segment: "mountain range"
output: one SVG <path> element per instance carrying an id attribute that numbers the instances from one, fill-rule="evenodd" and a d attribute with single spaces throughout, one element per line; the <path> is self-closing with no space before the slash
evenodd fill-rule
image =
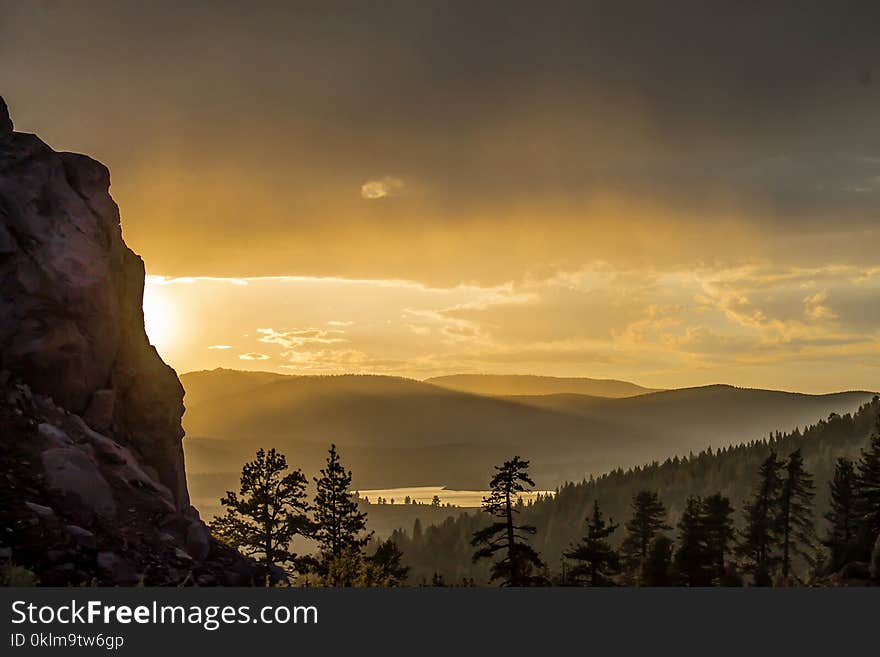
<path id="1" fill-rule="evenodd" d="M 532 461 L 532 474 L 540 488 L 551 488 L 571 480 L 712 447 L 716 448 L 764 437 L 771 431 L 795 429 L 836 413 L 850 412 L 871 399 L 873 393 L 859 391 L 814 395 L 717 385 L 638 394 L 628 397 L 604 397 L 574 393 L 486 396 L 455 390 L 426 381 L 373 375 L 295 376 L 218 369 L 185 374 L 180 378 L 186 390 L 184 423 L 187 469 L 192 496 L 197 500 L 214 500 L 235 483 L 240 467 L 261 447 L 275 447 L 287 455 L 289 463 L 309 474 L 318 472 L 330 443 L 338 445 L 345 465 L 353 470 L 356 489 L 432 485 L 466 489 L 484 489 L 496 463 L 517 454 Z M 583 380 L 552 379 L 552 386 L 538 376 L 542 389 L 583 389 Z M 492 377 L 495 391 L 521 385 L 517 378 Z M 633 390 L 646 390 L 630 383 Z"/>

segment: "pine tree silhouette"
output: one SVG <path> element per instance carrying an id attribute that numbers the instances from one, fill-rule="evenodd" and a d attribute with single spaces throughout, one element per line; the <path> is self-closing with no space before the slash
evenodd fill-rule
<path id="1" fill-rule="evenodd" d="M 267 565 L 276 565 L 294 569 L 298 568 L 296 555 L 288 549 L 291 541 L 296 535 L 310 535 L 312 527 L 307 515 L 309 507 L 306 497 L 306 478 L 299 469 L 285 474 L 288 468 L 285 456 L 273 448 L 266 452 L 263 448 L 257 451 L 255 460 L 245 463 L 242 469 L 239 494 L 229 490 L 220 502 L 226 509 L 225 515 L 216 517 L 210 524 L 211 529 L 218 538 L 235 547 L 244 554 L 254 556 Z"/>
<path id="2" fill-rule="evenodd" d="M 587 528 L 586 536 L 577 544 L 564 553 L 564 557 L 578 562 L 569 572 L 569 576 L 576 582 L 583 582 L 588 586 L 608 586 L 613 585 L 612 576 L 619 571 L 619 556 L 606 539 L 619 527 L 610 519 L 606 522 L 600 509 L 598 501 L 594 501 L 592 514 L 586 518 Z"/>
<path id="3" fill-rule="evenodd" d="M 346 471 L 342 465 L 334 443 L 330 448 L 325 467 L 315 479 L 317 491 L 314 501 L 315 530 L 314 537 L 318 541 L 322 565 L 322 570 L 326 573 L 332 561 L 352 557 L 354 553 L 359 554 L 370 539 L 372 532 L 366 533 L 366 513 L 359 512 L 357 501 L 350 491 L 352 476 L 351 471 Z M 333 584 L 340 585 L 341 581 Z"/>
<path id="4" fill-rule="evenodd" d="M 880 416 L 878 416 L 875 429 L 872 435 L 867 449 L 861 452 L 857 468 L 856 483 L 857 497 L 857 509 L 859 529 L 859 543 L 867 559 L 880 535 Z"/>
<path id="5" fill-rule="evenodd" d="M 534 487 L 534 483 L 528 474 L 529 461 L 516 457 L 500 466 L 496 466 L 497 473 L 490 482 L 491 494 L 483 500 L 483 511 L 499 520 L 474 533 L 471 542 L 472 546 L 482 546 L 473 554 L 473 561 L 495 557 L 496 553 L 503 552 L 505 556 L 492 564 L 491 581 L 502 580 L 502 585 L 517 586 L 526 586 L 533 582 L 532 570 L 544 566 L 539 556 L 529 544 L 526 537 L 536 533 L 536 528 L 529 525 L 518 525 L 514 523 L 514 514 L 521 511 L 515 507 L 515 498 L 526 490 L 525 486 Z"/>
<path id="6" fill-rule="evenodd" d="M 853 461 L 844 457 L 838 457 L 836 464 L 834 478 L 830 485 L 830 510 L 824 515 L 829 524 L 828 534 L 822 542 L 830 551 L 830 569 L 836 570 L 849 560 L 853 552 L 855 539 L 859 528 L 857 512 L 857 487 L 855 467 Z"/>
<path id="7" fill-rule="evenodd" d="M 672 586 L 674 582 L 672 576 L 673 542 L 669 537 L 663 534 L 657 534 L 650 542 L 645 559 L 642 561 L 639 572 L 639 584 L 643 586 L 660 587 Z"/>
<path id="8" fill-rule="evenodd" d="M 772 584 L 772 570 L 778 561 L 776 533 L 779 496 L 782 485 L 780 472 L 783 466 L 775 452 L 771 451 L 760 467 L 759 475 L 760 479 L 752 500 L 746 504 L 743 510 L 745 522 L 737 552 L 744 560 L 744 569 L 752 574 L 755 586 L 768 586 Z"/>
<path id="9" fill-rule="evenodd" d="M 703 501 L 697 496 L 689 496 L 686 501 L 684 510 L 678 524 L 678 546 L 674 558 L 674 566 L 681 583 L 688 586 L 710 586 L 712 578 L 712 558 L 709 552 L 705 526 L 703 521 L 704 515 Z"/>
<path id="10" fill-rule="evenodd" d="M 628 572 L 633 573 L 639 572 L 642 563 L 647 558 L 649 545 L 654 537 L 661 532 L 672 528 L 666 522 L 666 510 L 657 493 L 649 491 L 641 491 L 635 495 L 631 504 L 632 516 L 625 526 L 627 533 L 621 548 L 622 558 Z"/>
<path id="11" fill-rule="evenodd" d="M 373 554 L 366 558 L 367 564 L 375 569 L 379 580 L 383 586 L 401 586 L 406 580 L 410 569 L 402 564 L 402 553 L 396 543 L 389 538 L 384 541 L 380 542 Z"/>
<path id="12" fill-rule="evenodd" d="M 710 572 L 711 583 L 725 585 L 729 584 L 730 569 L 726 561 L 728 555 L 731 551 L 735 538 L 734 519 L 733 521 L 734 510 L 729 499 L 718 492 L 705 498 L 702 502 L 701 519 Z"/>
<path id="13" fill-rule="evenodd" d="M 814 495 L 814 487 L 812 475 L 805 471 L 801 450 L 796 450 L 789 457 L 785 466 L 785 476 L 780 490 L 777 519 L 777 532 L 781 553 L 781 573 L 783 581 L 787 582 L 792 569 L 792 557 L 796 555 L 801 557 L 809 564 L 813 563 L 812 553 L 814 549 L 815 535 L 812 502 Z"/>

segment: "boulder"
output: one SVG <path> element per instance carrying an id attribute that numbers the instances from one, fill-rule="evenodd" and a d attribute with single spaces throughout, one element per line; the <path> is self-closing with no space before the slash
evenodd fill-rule
<path id="1" fill-rule="evenodd" d="M 191 562 L 194 558 L 184 550 L 180 548 L 175 548 L 174 551 L 175 557 L 179 560 L 186 562 Z"/>
<path id="2" fill-rule="evenodd" d="M 75 447 L 62 447 L 46 450 L 42 455 L 42 462 L 46 477 L 48 492 L 55 498 L 57 506 L 63 510 L 68 517 L 76 518 L 81 524 L 91 525 L 96 517 L 105 520 L 110 520 L 116 515 L 116 506 L 111 488 L 99 470 L 96 461 L 83 451 Z"/>
<path id="3" fill-rule="evenodd" d="M 211 536 L 207 527 L 201 521 L 197 521 L 190 524 L 187 530 L 185 539 L 186 549 L 189 554 L 196 560 L 202 560 L 207 558 L 210 554 L 211 542 Z"/>
<path id="4" fill-rule="evenodd" d="M 110 551 L 102 551 L 97 554 L 96 559 L 98 568 L 102 575 L 105 582 L 126 586 L 130 586 L 138 583 L 139 579 L 138 575 L 128 562 L 115 553 Z"/>
<path id="5" fill-rule="evenodd" d="M 71 440 L 67 434 L 62 430 L 47 422 L 43 422 L 38 425 L 38 432 L 49 444 L 55 447 L 62 447 L 71 444 Z"/>
<path id="6" fill-rule="evenodd" d="M 106 572 L 111 572 L 119 566 L 121 565 L 122 561 L 115 553 L 107 551 L 97 553 L 96 560 L 99 569 Z"/>
<path id="7" fill-rule="evenodd" d="M 78 546 L 89 549 L 96 549 L 96 538 L 93 533 L 81 527 L 74 525 L 67 525 L 66 529 L 69 535 Z"/>
<path id="8" fill-rule="evenodd" d="M 50 507 L 30 502 L 25 502 L 25 506 L 32 511 L 41 518 L 46 519 L 50 519 L 55 517 L 55 511 Z"/>

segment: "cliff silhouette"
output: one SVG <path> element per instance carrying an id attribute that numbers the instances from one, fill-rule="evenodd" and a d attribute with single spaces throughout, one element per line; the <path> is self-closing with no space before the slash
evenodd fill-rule
<path id="1" fill-rule="evenodd" d="M 2 524 L 0 555 L 33 572 L 41 584 L 248 584 L 259 576 L 253 563 L 215 541 L 189 501 L 182 446 L 183 388 L 174 370 L 164 363 L 145 335 L 143 312 L 144 263 L 123 241 L 118 207 L 109 193 L 110 173 L 104 165 L 84 155 L 55 151 L 33 134 L 16 132 L 5 102 L 0 98 L 0 425 L 0 466 L 6 481 L 0 489 Z"/>

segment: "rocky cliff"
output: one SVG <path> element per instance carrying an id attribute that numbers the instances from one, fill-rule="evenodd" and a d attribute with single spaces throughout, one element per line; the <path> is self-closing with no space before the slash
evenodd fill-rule
<path id="1" fill-rule="evenodd" d="M 55 151 L 34 135 L 16 132 L 5 102 L 0 97 L 0 460 L 6 480 L 2 485 L 0 549 L 17 562 L 33 567 L 45 582 L 74 584 L 86 578 L 105 583 L 131 583 L 137 579 L 160 584 L 200 576 L 204 583 L 218 583 L 232 570 L 247 575 L 249 563 L 213 541 L 189 502 L 182 449 L 183 389 L 174 371 L 163 362 L 145 335 L 142 307 L 144 262 L 123 243 L 118 207 L 109 194 L 110 176 L 107 167 L 84 155 Z"/>

